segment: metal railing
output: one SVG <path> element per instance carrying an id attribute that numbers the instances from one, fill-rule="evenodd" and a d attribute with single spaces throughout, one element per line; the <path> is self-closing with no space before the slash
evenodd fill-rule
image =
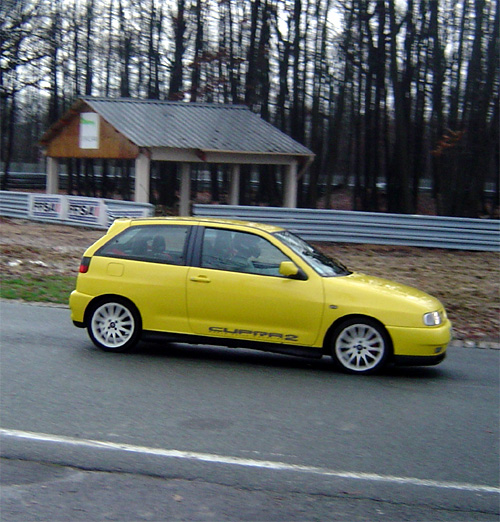
<path id="1" fill-rule="evenodd" d="M 275 207 L 210 205 L 193 205 L 193 215 L 201 217 L 213 217 L 246 220 L 276 225 L 286 228 L 310 241 L 412 246 L 451 249 L 487 251 L 500 251 L 500 221 L 496 220 L 430 216 L 392 214 L 328 210 L 279 208 Z"/>
<path id="2" fill-rule="evenodd" d="M 310 241 L 413 246 L 449 249 L 487 251 L 500 252 L 500 221 L 498 220 L 392 214 L 327 210 L 217 205 L 198 205 L 193 205 L 193 215 L 201 217 L 214 217 L 232 219 L 240 219 L 277 225 L 286 228 Z M 22 192 L 0 191 L 0 215 L 9 217 L 30 219 L 30 194 Z M 153 216 L 153 205 L 119 200 L 104 199 L 108 223 L 121 216 L 139 217 L 145 214 Z M 54 218 L 45 221 L 58 222 Z"/>
<path id="3" fill-rule="evenodd" d="M 30 212 L 30 198 L 34 194 L 23 192 L 0 191 L 0 215 L 2 216 L 25 219 L 32 219 L 37 221 L 86 226 L 94 228 L 106 228 L 118 217 L 133 217 L 152 216 L 154 213 L 154 205 L 147 203 L 141 203 L 119 200 L 91 198 L 82 198 L 67 196 L 54 196 L 62 198 L 72 198 L 73 201 L 79 199 L 84 200 L 83 204 L 91 203 L 95 202 L 96 207 L 101 201 L 104 205 L 106 214 L 105 218 L 100 224 L 82 221 L 59 219 L 56 217 L 49 217 L 45 218 L 39 215 L 33 218 L 33 212 Z"/>
<path id="4" fill-rule="evenodd" d="M 29 197 L 28 193 L 4 191 L 0 191 L 0 215 L 10 217 L 27 219 L 29 214 Z"/>

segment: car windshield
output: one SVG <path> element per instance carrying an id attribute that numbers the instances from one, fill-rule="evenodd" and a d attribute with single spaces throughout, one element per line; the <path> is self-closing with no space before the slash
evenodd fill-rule
<path id="1" fill-rule="evenodd" d="M 350 275 L 351 272 L 343 265 L 339 262 L 325 255 L 303 240 L 294 234 L 288 231 L 283 231 L 273 234 L 278 238 L 287 246 L 303 259 L 317 272 L 322 276 L 327 277 Z"/>

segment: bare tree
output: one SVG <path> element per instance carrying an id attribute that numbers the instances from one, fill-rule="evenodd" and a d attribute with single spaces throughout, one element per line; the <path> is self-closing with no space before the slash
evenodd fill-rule
<path id="1" fill-rule="evenodd" d="M 299 205 L 319 206 L 325 189 L 325 206 L 331 206 L 336 179 L 346 187 L 354 182 L 352 209 L 414 213 L 419 210 L 421 181 L 432 176 L 437 212 L 455 215 L 482 215 L 493 212 L 491 201 L 485 198 L 485 183 L 493 181 L 498 190 L 498 97 L 499 83 L 498 0 L 407 0 L 401 3 L 388 0 L 145 0 L 27 0 L 20 2 L 5 0 L 0 5 L 0 127 L 1 159 L 8 170 L 12 158 L 26 158 L 25 142 L 18 131 L 54 122 L 74 98 L 83 94 L 182 100 L 233 103 L 244 103 L 297 140 L 311 148 L 317 158 L 299 191 Z M 242 169 L 242 202 L 274 204 L 280 200 L 279 172 L 260 169 L 258 191 L 249 190 L 249 171 Z M 170 204 L 175 196 L 175 173 L 155 166 L 161 202 Z M 85 191 L 77 163 L 71 163 L 73 189 Z M 126 197 L 131 183 L 128 165 L 119 190 Z M 214 199 L 219 189 L 220 168 L 212 173 Z M 96 192 L 92 171 L 87 171 L 90 192 Z M 340 15 L 344 26 L 331 29 Z M 28 103 L 43 109 L 30 112 Z M 29 118 L 39 119 L 37 124 L 30 127 Z M 8 175 L 2 179 L 6 188 Z"/>
<path id="2" fill-rule="evenodd" d="M 196 3 L 194 7 L 195 15 L 195 35 L 196 33 L 195 39 L 194 52 L 191 75 L 191 96 L 190 101 L 195 102 L 197 101 L 199 93 L 201 81 L 201 65 L 204 43 L 203 18 L 203 5 L 201 0 L 196 0 Z"/>
<path id="3" fill-rule="evenodd" d="M 177 9 L 175 13 L 172 13 L 172 17 L 174 36 L 174 57 L 171 68 L 170 80 L 168 98 L 172 100 L 178 100 L 183 98 L 183 62 L 185 50 L 185 34 L 186 30 L 185 9 L 185 0 L 177 0 Z"/>
<path id="4" fill-rule="evenodd" d="M 45 22 L 46 6 L 42 0 L 27 4 L 4 0 L 0 5 L 0 160 L 3 164 L 3 175 L 1 183 L 1 190 L 8 190 L 10 167 L 14 152 L 14 139 L 18 122 L 18 97 L 25 89 L 37 87 L 43 77 L 44 72 L 40 65 L 49 54 L 47 26 Z"/>

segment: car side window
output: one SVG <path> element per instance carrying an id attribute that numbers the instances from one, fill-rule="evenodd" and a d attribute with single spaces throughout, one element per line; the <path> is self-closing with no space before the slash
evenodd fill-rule
<path id="1" fill-rule="evenodd" d="M 185 264 L 185 257 L 187 239 L 189 227 L 173 225 L 146 225 L 142 226 L 133 226 L 113 238 L 97 251 L 95 255 L 100 256 L 179 265 Z"/>
<path id="2" fill-rule="evenodd" d="M 206 228 L 204 234 L 201 261 L 201 267 L 207 268 L 240 272 L 272 276 L 283 277 L 279 272 L 281 262 L 290 260 L 286 255 L 264 238 L 254 234 L 214 228 Z"/>

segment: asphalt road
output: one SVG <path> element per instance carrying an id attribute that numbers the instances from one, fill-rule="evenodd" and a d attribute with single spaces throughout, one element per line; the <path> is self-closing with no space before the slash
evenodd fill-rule
<path id="1" fill-rule="evenodd" d="M 107 354 L 94 348 L 84 331 L 73 327 L 67 309 L 0 301 L 1 338 L 0 380 L 1 522 L 40 520 L 222 520 L 477 521 L 499 521 L 499 351 L 453 347 L 442 365 L 430 368 L 388 369 L 383 375 L 367 377 L 349 376 L 336 372 L 328 358 L 314 361 L 257 352 L 210 347 L 143 344 L 135 354 Z"/>

